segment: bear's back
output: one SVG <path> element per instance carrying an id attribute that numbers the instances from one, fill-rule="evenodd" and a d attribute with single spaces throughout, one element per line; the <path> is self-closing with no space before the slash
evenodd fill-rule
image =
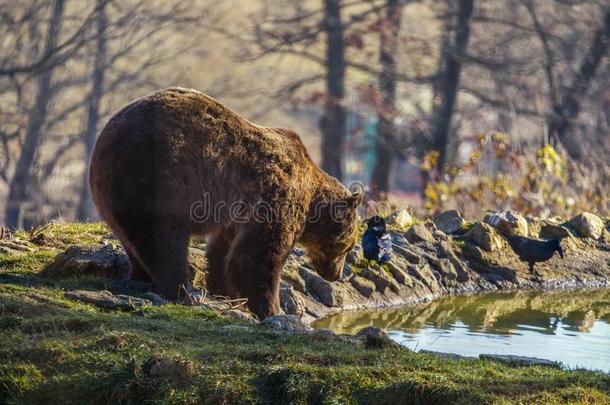
<path id="1" fill-rule="evenodd" d="M 99 137 L 92 159 L 91 183 L 97 182 L 94 175 L 113 171 L 125 186 L 125 190 L 120 194 L 131 195 L 137 190 L 155 189 L 159 195 L 170 196 L 175 195 L 185 202 L 199 197 L 202 191 L 209 191 L 216 201 L 254 200 L 258 199 L 275 200 L 283 195 L 285 199 L 297 190 L 313 187 L 321 177 L 321 172 L 312 161 L 298 135 L 291 130 L 257 126 L 207 95 L 194 90 L 178 88 L 171 88 L 158 91 L 133 102 L 117 113 L 108 123 Z M 104 179 L 96 179 L 101 188 L 109 188 L 103 186 Z"/>

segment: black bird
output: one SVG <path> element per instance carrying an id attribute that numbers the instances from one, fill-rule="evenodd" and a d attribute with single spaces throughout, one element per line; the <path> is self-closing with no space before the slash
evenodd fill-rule
<path id="1" fill-rule="evenodd" d="M 537 276 L 534 267 L 535 263 L 547 261 L 553 256 L 555 252 L 558 252 L 561 258 L 564 259 L 564 254 L 559 240 L 554 239 L 550 240 L 538 240 L 516 235 L 511 235 L 500 233 L 508 242 L 513 250 L 519 257 L 523 261 L 528 263 L 530 271 Z"/>
<path id="2" fill-rule="evenodd" d="M 372 216 L 367 222 L 367 229 L 363 235 L 362 242 L 364 257 L 369 260 L 374 260 L 381 264 L 390 260 L 392 253 L 392 242 L 390 234 L 386 231 L 386 225 L 384 219 L 379 216 Z"/>

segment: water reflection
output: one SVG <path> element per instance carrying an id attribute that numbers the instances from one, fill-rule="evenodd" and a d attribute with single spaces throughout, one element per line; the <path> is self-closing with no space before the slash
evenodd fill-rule
<path id="1" fill-rule="evenodd" d="M 450 297 L 429 303 L 405 308 L 360 312 L 343 313 L 318 321 L 314 326 L 352 334 L 365 326 L 372 325 L 388 330 L 392 338 L 413 349 L 427 349 L 473 356 L 483 353 L 517 354 L 558 360 L 571 367 L 580 366 L 610 371 L 610 289 L 592 291 L 524 292 L 498 293 L 467 297 Z"/>

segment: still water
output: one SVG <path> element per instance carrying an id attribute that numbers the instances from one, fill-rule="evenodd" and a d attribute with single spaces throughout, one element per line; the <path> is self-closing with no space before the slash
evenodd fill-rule
<path id="1" fill-rule="evenodd" d="M 610 289 L 589 291 L 526 292 L 496 293 L 465 297 L 449 297 L 432 302 L 415 306 L 383 310 L 341 313 L 318 321 L 313 325 L 317 328 L 327 328 L 339 333 L 353 334 L 364 327 L 372 325 L 386 330 L 392 339 L 416 351 L 421 349 L 471 356 L 482 354 L 508 354 L 535 357 L 558 361 L 568 368 L 585 368 L 610 372 Z"/>

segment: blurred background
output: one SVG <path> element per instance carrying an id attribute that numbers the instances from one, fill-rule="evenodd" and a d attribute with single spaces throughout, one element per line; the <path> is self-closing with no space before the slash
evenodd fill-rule
<path id="1" fill-rule="evenodd" d="M 134 99 L 166 86 L 193 87 L 214 97 L 260 125 L 291 127 L 300 135 L 316 163 L 346 184 L 360 180 L 374 199 L 409 202 L 417 214 L 429 214 L 452 207 L 477 218 L 486 209 L 515 209 L 534 216 L 565 215 L 584 209 L 608 215 L 610 175 L 610 0 L 77 0 L 0 0 L 0 224 L 28 227 L 53 220 L 97 220 L 86 183 L 87 162 L 98 133 L 114 111 Z"/>

